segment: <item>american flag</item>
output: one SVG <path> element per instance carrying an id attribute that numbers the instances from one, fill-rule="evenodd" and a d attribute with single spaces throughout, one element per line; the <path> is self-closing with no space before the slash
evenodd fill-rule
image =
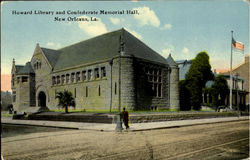
<path id="1" fill-rule="evenodd" d="M 240 42 L 234 40 L 234 38 L 232 38 L 232 47 L 234 47 L 234 48 L 239 50 L 244 51 L 244 44 Z"/>

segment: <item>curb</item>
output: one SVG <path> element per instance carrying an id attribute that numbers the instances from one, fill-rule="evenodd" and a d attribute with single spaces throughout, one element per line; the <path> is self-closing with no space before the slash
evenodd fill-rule
<path id="1" fill-rule="evenodd" d="M 209 122 L 197 124 L 192 124 L 176 125 L 170 126 L 160 127 L 152 128 L 142 129 L 128 130 L 128 131 L 132 132 L 143 131 L 158 130 L 165 129 L 178 128 L 191 126 L 204 125 L 208 124 L 221 123 L 233 122 L 238 121 L 249 121 L 249 119 L 241 119 L 239 120 L 233 120 L 225 121 L 213 122 Z"/>
<path id="2" fill-rule="evenodd" d="M 249 117 L 245 116 L 240 119 L 228 120 L 224 120 L 212 122 L 196 123 L 184 124 L 168 126 L 156 127 L 140 129 L 127 129 L 129 130 L 123 129 L 122 132 L 129 132 L 146 131 L 154 130 L 167 129 L 176 128 L 192 126 L 199 125 L 203 125 L 217 123 L 224 123 L 238 121 L 249 121 Z M 74 127 L 60 126 L 56 126 L 41 124 L 27 124 L 23 123 L 7 122 L 3 122 L 0 124 L 11 125 L 16 125 L 40 127 L 44 127 L 57 128 L 65 129 L 82 130 L 100 131 L 103 132 L 103 131 L 107 132 L 116 131 L 115 128 L 112 130 L 103 128 L 95 129 L 80 127 Z M 156 121 L 155 123 L 157 123 Z"/>
<path id="3" fill-rule="evenodd" d="M 1 124 L 12 125 L 28 126 L 39 127 L 46 127 L 53 128 L 68 129 L 72 129 L 79 130 L 79 128 L 77 127 L 69 127 L 55 126 L 44 125 L 34 124 L 27 124 L 13 123 L 3 122 L 5 123 L 1 123 Z"/>

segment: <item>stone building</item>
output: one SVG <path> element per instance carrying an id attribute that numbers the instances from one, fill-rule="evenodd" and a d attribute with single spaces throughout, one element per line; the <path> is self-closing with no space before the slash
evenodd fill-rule
<path id="1" fill-rule="evenodd" d="M 30 60 L 23 66 L 15 64 L 13 59 L 12 74 L 13 105 L 16 110 L 24 110 L 28 108 L 45 107 L 52 109 L 58 108 L 58 100 L 55 95 L 60 91 L 67 90 L 73 93 L 76 104 L 76 108 L 82 109 L 101 110 L 117 110 L 119 106 L 137 110 L 144 109 L 159 108 L 157 109 L 179 108 L 178 91 L 178 68 L 175 64 L 171 56 L 167 60 L 124 29 L 116 30 L 57 50 L 40 47 L 38 43 Z"/>

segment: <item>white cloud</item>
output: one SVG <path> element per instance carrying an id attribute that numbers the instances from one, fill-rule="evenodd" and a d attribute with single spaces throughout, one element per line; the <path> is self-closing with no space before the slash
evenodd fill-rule
<path id="1" fill-rule="evenodd" d="M 53 42 L 49 42 L 48 41 L 47 46 L 54 46 L 54 43 Z"/>
<path id="2" fill-rule="evenodd" d="M 189 52 L 189 49 L 186 47 L 184 47 L 182 51 L 182 53 L 186 53 L 185 54 Z"/>
<path id="3" fill-rule="evenodd" d="M 164 48 L 161 52 L 161 55 L 166 58 L 170 55 L 168 54 L 171 54 L 171 49 L 169 48 L 165 49 Z"/>
<path id="4" fill-rule="evenodd" d="M 138 10 L 139 14 L 135 14 L 134 17 L 139 22 L 140 26 L 149 25 L 156 27 L 159 27 L 160 25 L 160 21 L 158 17 L 156 16 L 155 12 L 148 7 L 144 6 L 144 7 L 133 8 L 133 10 Z"/>
<path id="5" fill-rule="evenodd" d="M 59 43 L 49 42 L 45 45 L 48 47 L 52 47 L 57 49 L 61 47 L 61 44 Z"/>
<path id="6" fill-rule="evenodd" d="M 164 49 L 161 51 L 161 55 L 166 58 L 170 55 L 168 54 L 171 54 L 173 52 L 174 48 L 174 46 L 173 45 L 169 45 L 169 47 Z"/>
<path id="7" fill-rule="evenodd" d="M 121 20 L 118 18 L 114 18 L 110 17 L 111 24 L 112 22 L 115 26 L 116 25 L 120 24 Z"/>
<path id="8" fill-rule="evenodd" d="M 98 18 L 98 21 L 79 21 L 78 24 L 79 28 L 83 30 L 84 32 L 90 36 L 96 36 L 107 32 L 106 25 L 103 23 L 102 22 L 100 18 Z M 85 18 L 90 19 L 90 17 L 86 16 L 82 16 L 77 18 Z"/>
<path id="9" fill-rule="evenodd" d="M 169 30 L 172 28 L 172 25 L 170 24 L 166 24 L 160 29 L 164 29 Z"/>

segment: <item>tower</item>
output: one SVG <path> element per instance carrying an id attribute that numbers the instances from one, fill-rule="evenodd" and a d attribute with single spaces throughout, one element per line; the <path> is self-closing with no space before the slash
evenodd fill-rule
<path id="1" fill-rule="evenodd" d="M 172 54 L 170 54 L 167 59 L 167 61 L 169 65 L 170 69 L 169 70 L 169 87 L 170 85 L 169 90 L 169 100 L 170 108 L 173 109 L 178 109 L 180 108 L 179 101 L 179 69 L 177 64 L 173 59 L 171 55 Z"/>

